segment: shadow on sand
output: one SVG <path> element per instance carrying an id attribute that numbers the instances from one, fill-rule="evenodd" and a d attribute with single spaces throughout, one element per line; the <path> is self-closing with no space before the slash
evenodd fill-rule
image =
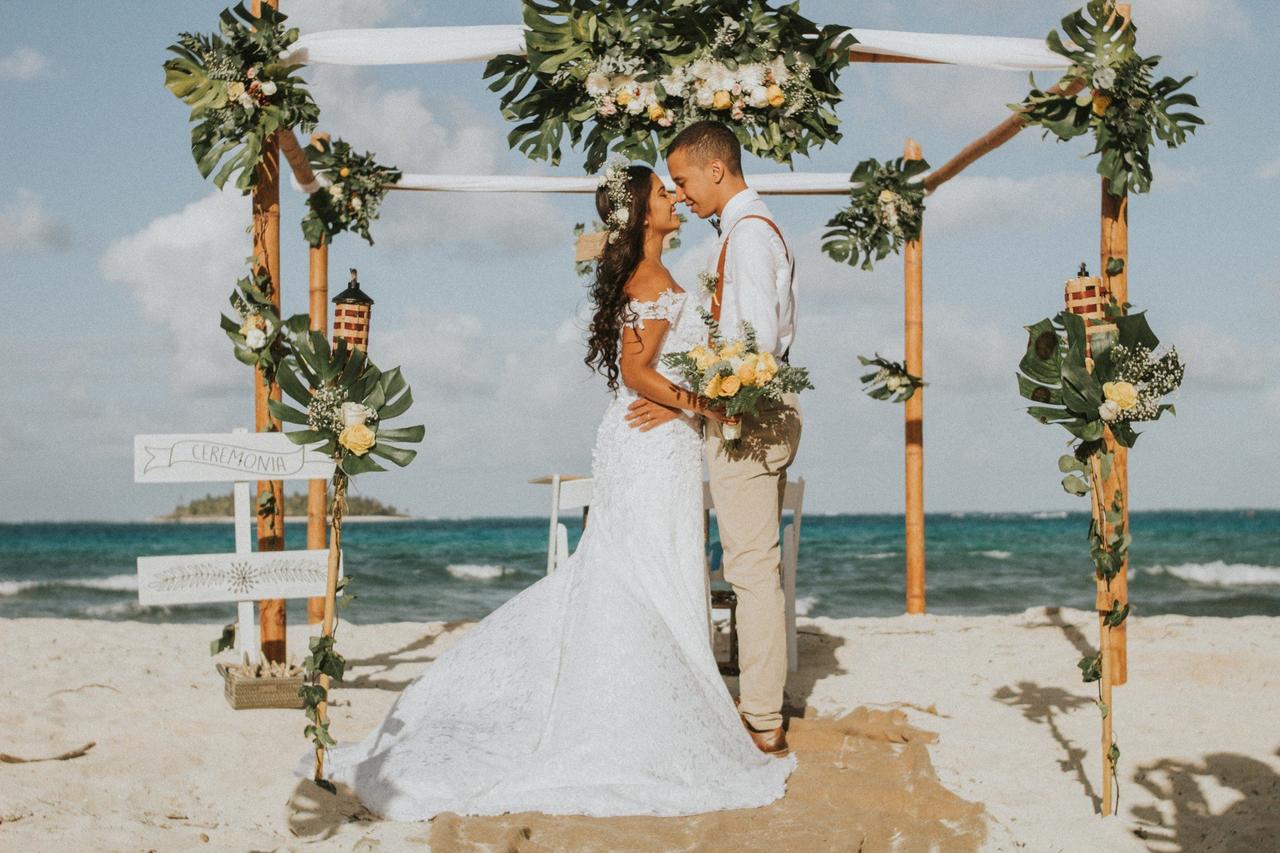
<path id="1" fill-rule="evenodd" d="M 1167 759 L 1138 767 L 1133 780 L 1160 801 L 1157 806 L 1136 806 L 1131 810 L 1139 825 L 1137 835 L 1146 841 L 1150 849 L 1164 853 L 1176 851 L 1261 851 L 1275 848 L 1280 832 L 1280 775 L 1268 764 L 1255 758 L 1232 753 L 1211 753 L 1199 763 Z"/>

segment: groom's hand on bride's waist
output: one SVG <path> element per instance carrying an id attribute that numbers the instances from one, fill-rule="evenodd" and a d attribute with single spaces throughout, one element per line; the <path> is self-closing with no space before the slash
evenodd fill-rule
<path id="1" fill-rule="evenodd" d="M 626 417 L 628 425 L 641 431 L 648 431 L 679 417 L 682 412 L 679 408 L 668 407 L 641 397 L 629 405 Z"/>

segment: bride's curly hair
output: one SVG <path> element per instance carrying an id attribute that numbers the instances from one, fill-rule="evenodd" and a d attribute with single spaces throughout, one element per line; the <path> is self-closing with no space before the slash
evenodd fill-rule
<path id="1" fill-rule="evenodd" d="M 597 263 L 595 277 L 590 288 L 590 296 L 595 310 L 589 329 L 588 352 L 584 360 L 589 367 L 607 377 L 609 390 L 614 391 L 618 389 L 620 336 L 624 324 L 635 317 L 629 317 L 628 300 L 624 288 L 642 259 L 644 238 L 653 170 L 644 165 L 631 165 L 626 168 L 626 185 L 630 201 L 626 224 L 619 229 L 610 231 L 602 254 Z M 609 222 L 612 209 L 607 187 L 601 186 L 596 192 L 596 207 L 602 221 Z"/>

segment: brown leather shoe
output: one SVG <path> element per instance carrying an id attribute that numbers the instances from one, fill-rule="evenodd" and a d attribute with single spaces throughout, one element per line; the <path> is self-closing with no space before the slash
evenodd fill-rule
<path id="1" fill-rule="evenodd" d="M 785 730 L 780 726 L 772 730 L 758 731 L 751 727 L 743 716 L 742 720 L 744 727 L 758 749 L 764 753 L 776 757 L 786 757 L 789 753 L 789 746 L 786 739 Z"/>

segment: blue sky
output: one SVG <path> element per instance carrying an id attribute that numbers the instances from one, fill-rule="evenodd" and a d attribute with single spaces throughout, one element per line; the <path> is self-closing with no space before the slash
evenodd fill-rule
<path id="1" fill-rule="evenodd" d="M 248 200 L 203 182 L 191 161 L 185 108 L 162 87 L 165 48 L 182 30 L 211 31 L 223 3 L 186 0 L 144 5 L 70 0 L 9 14 L 0 41 L 0 102 L 7 117 L 0 185 L 0 264 L 11 320 L 2 347 L 8 369 L 0 402 L 0 450 L 8 468 L 0 510 L 4 519 L 141 519 L 217 486 L 138 486 L 131 482 L 132 436 L 137 433 L 221 431 L 252 423 L 252 375 L 234 360 L 216 321 L 250 248 Z M 1280 116 L 1267 105 L 1278 68 L 1266 34 L 1280 31 L 1280 4 L 1259 0 L 1137 0 L 1140 51 L 1165 55 L 1162 71 L 1199 74 L 1190 86 L 1209 124 L 1181 150 L 1156 150 L 1154 192 L 1131 203 L 1131 298 L 1189 362 L 1177 418 L 1150 425 L 1131 461 L 1133 508 L 1280 506 L 1275 424 L 1280 418 L 1280 349 L 1274 328 L 1280 303 Z M 372 247 L 346 235 L 332 248 L 332 281 L 353 265 L 376 300 L 371 354 L 380 365 L 403 364 L 429 432 L 420 459 L 404 471 L 359 478 L 358 490 L 428 517 L 541 513 L 547 495 L 525 481 L 546 471 L 585 472 L 605 391 L 581 364 L 584 286 L 571 269 L 572 224 L 591 217 L 587 198 L 399 195 L 389 198 Z M 925 233 L 926 506 L 932 511 L 1085 508 L 1058 488 L 1055 462 L 1067 437 L 1023 415 L 1013 380 L 1024 325 L 1060 309 L 1061 285 L 1083 259 L 1096 268 L 1098 185 L 1084 140 L 1063 146 L 1027 131 L 930 198 Z M 805 399 L 806 431 L 794 473 L 807 477 L 808 510 L 820 512 L 900 512 L 902 492 L 901 410 L 861 395 L 855 354 L 901 356 L 901 263 L 891 257 L 872 274 L 838 266 L 819 253 L 819 237 L 838 197 L 772 200 L 800 259 L 800 323 L 794 359 L 810 367 L 818 388 Z M 571 153 L 558 171 L 506 150 L 504 124 L 478 64 L 306 70 L 326 129 L 412 172 L 578 174 L 582 160 Z M 913 135 L 935 166 L 1001 119 L 1028 88 L 1024 74 L 949 67 L 854 66 L 841 77 L 844 141 L 796 164 L 800 170 L 847 171 L 866 156 L 893 157 Z M 1041 37 L 1074 6 L 1049 0 L 884 0 L 856 4 L 805 0 L 801 10 L 814 20 L 875 28 Z M 518 23 L 519 3 L 284 0 L 283 7 L 305 31 L 351 26 Z M 297 223 L 305 210 L 300 194 L 284 191 L 284 308 L 305 310 L 306 255 Z M 669 265 L 687 283 L 707 251 L 711 230 L 695 220 Z M 783 168 L 753 161 L 749 174 Z"/>

